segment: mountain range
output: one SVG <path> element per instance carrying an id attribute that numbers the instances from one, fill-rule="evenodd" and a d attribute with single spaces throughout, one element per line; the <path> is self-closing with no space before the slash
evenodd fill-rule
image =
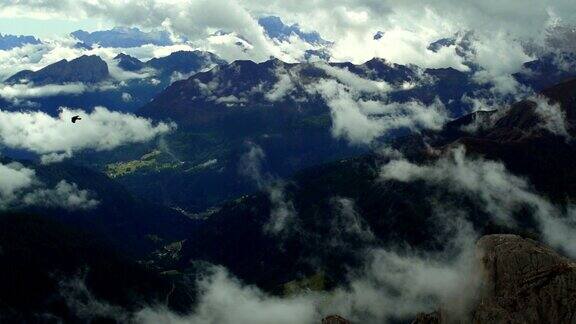
<path id="1" fill-rule="evenodd" d="M 114 29 L 108 30 L 89 32 L 78 30 L 69 34 L 74 38 L 88 46 L 98 45 L 103 47 L 126 48 L 142 46 L 148 44 L 162 46 L 173 45 L 170 35 L 167 31 L 155 31 L 145 32 L 135 28 L 115 27 Z"/>
<path id="2" fill-rule="evenodd" d="M 522 70 L 510 77 L 523 88 L 534 90 L 528 95 L 495 96 L 493 85 L 477 81 L 478 66 L 469 63 L 467 71 L 396 64 L 377 57 L 361 64 L 329 62 L 287 63 L 275 58 L 259 63 L 247 60 L 227 62 L 209 51 L 181 51 L 145 61 L 121 52 L 112 58 L 89 55 L 57 62 L 35 71 L 21 71 L 4 81 L 3 87 L 13 89 L 54 88 L 80 85 L 84 91 L 31 98 L 29 108 L 55 115 L 60 106 L 82 107 L 88 112 L 96 105 L 105 105 L 115 112 L 131 112 L 130 117 L 170 123 L 174 130 L 145 143 L 125 145 L 110 150 L 76 151 L 67 161 L 51 164 L 10 156 L 11 151 L 3 149 L 0 164 L 32 170 L 37 179 L 32 185 L 56 188 L 62 183 L 83 192 L 72 199 L 90 198 L 90 208 L 72 209 L 60 204 L 25 204 L 0 212 L 0 262 L 11 265 L 0 269 L 0 322 L 101 321 L 131 322 L 147 311 L 160 311 L 167 318 L 184 319 L 203 308 L 205 297 L 249 300 L 296 303 L 302 295 L 325 315 L 322 307 L 339 297 L 359 304 L 335 309 L 356 322 L 395 321 L 421 323 L 446 323 L 469 292 L 475 298 L 458 314 L 479 323 L 538 322 L 543 318 L 568 323 L 574 318 L 574 273 L 572 225 L 572 202 L 576 197 L 576 110 L 576 73 L 573 53 L 548 53 L 524 64 Z M 169 34 L 117 28 L 102 32 L 76 32 L 74 36 L 84 44 L 125 48 L 168 41 Z M 405 298 L 419 307 L 394 317 L 366 315 L 361 293 L 371 293 L 372 285 L 389 293 L 387 301 Z M 264 17 L 258 21 L 269 37 L 283 42 L 294 36 L 319 47 L 332 45 L 317 33 L 302 31 L 298 25 L 287 26 L 277 17 Z M 472 34 L 464 33 L 430 43 L 429 52 L 452 46 L 462 58 L 473 51 L 468 41 Z M 458 257 L 473 265 L 480 278 L 462 278 L 467 267 L 459 268 Z M 446 304 L 443 293 L 458 282 L 458 303 Z M 395 272 L 415 264 L 421 283 Z M 3 110 L 21 110 L 22 101 L 6 96 Z M 210 291 L 210 278 L 224 270 L 229 274 L 214 283 L 222 290 Z M 443 286 L 438 299 L 432 282 L 438 278 Z M 491 109 L 476 110 L 478 103 L 492 102 Z M 424 293 L 414 300 L 410 294 L 424 286 Z M 48 200 L 45 190 L 38 194 Z"/>
<path id="3" fill-rule="evenodd" d="M 23 98 L 32 102 L 41 110 L 51 114 L 56 114 L 60 106 L 74 107 L 83 107 L 89 111 L 96 106 L 104 106 L 114 110 L 123 111 L 133 111 L 145 104 L 174 80 L 227 62 L 210 53 L 198 51 L 176 51 L 165 57 L 155 58 L 143 62 L 134 57 L 121 53 L 107 61 L 96 55 L 84 55 L 72 60 L 62 60 L 36 71 L 21 71 L 5 80 L 4 84 L 15 88 L 17 93 L 20 88 L 38 88 L 39 94 L 31 97 L 26 96 L 27 92 L 23 92 L 24 97 L 13 97 L 0 98 L 4 100 L 8 109 L 19 109 Z M 42 95 L 42 86 L 59 86 L 54 88 L 59 91 Z"/>
<path id="4" fill-rule="evenodd" d="M 8 50 L 30 44 L 33 45 L 39 44 L 42 42 L 33 36 L 16 35 L 4 34 L 0 34 L 0 50 Z"/>
<path id="5" fill-rule="evenodd" d="M 382 166 L 387 164 L 391 158 L 375 153 L 306 169 L 287 182 L 283 190 L 283 199 L 292 205 L 295 224 L 288 224 L 285 235 L 271 235 L 263 230 L 277 206 L 266 191 L 231 202 L 210 215 L 203 226 L 192 232 L 182 248 L 179 260 L 174 266 L 185 269 L 189 260 L 201 259 L 218 264 L 224 264 L 242 279 L 273 291 L 281 288 L 283 284 L 299 278 L 312 276 L 320 270 L 331 284 L 342 282 L 349 267 L 359 266 L 358 251 L 376 244 L 385 246 L 399 241 L 427 250 L 438 250 L 446 243 L 438 238 L 443 226 L 433 215 L 437 201 L 466 210 L 466 217 L 480 234 L 513 233 L 538 238 L 538 228 L 524 217 L 520 228 L 510 227 L 497 222 L 486 213 L 474 195 L 454 195 L 449 187 L 442 184 L 408 183 L 392 180 L 380 180 Z M 565 204 L 574 198 L 574 143 L 539 127 L 542 118 L 534 110 L 534 103 L 523 101 L 514 105 L 496 120 L 493 126 L 475 135 L 463 132 L 456 135 L 454 131 L 472 122 L 471 116 L 465 116 L 450 123 L 441 131 L 400 138 L 392 145 L 413 163 L 430 164 L 450 153 L 451 148 L 462 145 L 470 156 L 480 156 L 491 161 L 501 161 L 508 170 L 529 180 L 538 192 L 559 204 Z M 570 81 L 545 90 L 542 94 L 554 102 L 559 103 L 566 113 L 568 129 L 572 135 L 575 123 L 573 110 L 575 81 Z M 353 209 L 365 231 L 375 236 L 369 239 L 360 232 L 332 232 L 337 228 L 343 202 L 353 202 Z M 226 253 L 243 243 L 249 245 L 241 254 Z M 334 240 L 341 243 L 334 249 Z M 271 251 L 270 246 L 282 247 Z M 424 143 L 434 143 L 431 148 Z M 250 236 L 250 243 L 244 240 Z"/>
<path id="6" fill-rule="evenodd" d="M 109 273 L 98 261 L 73 257 L 68 242 L 79 242 L 68 234 L 39 236 L 25 252 L 16 253 L 12 245 L 21 247 L 25 244 L 2 233 L 5 258 L 19 267 L 30 269 L 29 264 L 18 260 L 25 253 L 33 255 L 42 252 L 70 262 L 73 270 L 86 263 L 95 270 L 88 277 L 89 287 L 100 300 L 129 309 L 138 309 L 132 298 L 134 289 L 137 296 L 153 301 L 165 295 L 169 280 L 175 288 L 173 309 L 191 304 L 184 283 L 188 275 L 195 272 L 199 261 L 223 265 L 245 282 L 256 285 L 271 293 L 281 295 L 296 285 L 307 287 L 308 278 L 318 278 L 314 286 L 327 291 L 347 283 L 349 270 L 363 266 L 362 250 L 402 242 L 426 251 L 439 251 L 448 243 L 440 235 L 444 230 L 441 221 L 432 215 L 438 203 L 456 206 L 479 234 L 510 233 L 541 240 L 545 238 L 531 219 L 519 218 L 522 226 L 516 227 L 496 222 L 474 194 L 455 195 L 450 187 L 442 183 L 410 182 L 382 178 L 382 168 L 393 160 L 390 155 L 374 152 L 362 156 L 340 160 L 301 171 L 288 181 L 270 183 L 262 192 L 232 200 L 207 214 L 187 215 L 177 211 L 173 215 L 132 200 L 113 181 L 98 174 L 66 165 L 36 167 L 44 182 L 49 183 L 51 175 L 67 174 L 66 179 L 95 192 L 110 211 L 100 210 L 90 213 L 97 222 L 71 218 L 61 211 L 27 210 L 53 219 L 49 221 L 19 216 L 3 218 L 17 234 L 19 228 L 38 228 L 39 232 L 62 233 L 49 222 L 71 224 L 73 231 L 90 229 L 105 241 L 146 252 L 159 249 L 149 255 L 137 254 L 150 269 L 170 270 L 175 276 L 158 278 L 153 273 L 138 266 L 132 270 L 121 270 L 132 266 L 128 260 L 116 259 L 111 269 L 116 273 L 134 272 L 147 286 L 135 286 L 132 281 L 117 285 L 102 281 Z M 535 101 L 525 100 L 516 103 L 498 113 L 485 112 L 466 115 L 446 124 L 442 129 L 397 137 L 389 144 L 410 162 L 419 165 L 433 165 L 449 156 L 454 148 L 464 146 L 468 157 L 502 162 L 507 170 L 528 179 L 538 193 L 560 205 L 574 198 L 574 144 L 552 128 L 545 127 L 546 117 L 542 116 Z M 525 305 L 521 313 L 536 316 L 571 316 L 570 297 L 557 285 L 571 286 L 572 267 L 572 262 L 540 244 L 514 236 L 497 236 L 484 237 L 479 241 L 488 260 L 513 266 L 494 267 L 492 261 L 483 261 L 488 273 L 486 284 L 495 286 L 474 309 L 473 316 L 481 323 L 494 316 L 513 316 L 516 309 L 496 302 L 502 299 Z M 569 80 L 544 90 L 540 94 L 564 113 L 566 134 L 573 136 L 575 123 L 573 109 L 575 80 Z M 38 292 L 39 300 L 34 303 L 14 298 L 8 306 L 13 316 L 21 316 L 25 306 L 65 316 L 53 309 L 63 300 L 54 299 L 54 304 L 43 304 L 42 298 L 55 292 L 54 282 L 28 270 L 30 276 L 47 288 Z M 275 235 L 265 230 L 270 218 L 279 208 L 287 210 L 292 218 L 285 230 Z M 417 315 L 417 323 L 439 323 L 446 313 L 440 306 L 437 312 Z M 555 300 L 566 300 L 569 306 L 542 308 L 534 303 L 545 300 L 548 305 L 559 305 Z M 36 246 L 52 246 L 61 237 L 60 250 L 42 250 Z M 491 120 L 475 132 L 466 131 L 481 120 Z M 527 297 L 518 300 L 517 289 L 534 291 Z M 531 255 L 537 251 L 539 261 L 527 262 L 525 255 Z M 271 199 L 273 190 L 281 190 L 281 200 Z M 550 301 L 541 295 L 542 288 L 554 295 Z M 349 226 L 353 220 L 355 226 L 342 229 L 340 221 Z M 124 214 L 113 211 L 119 207 L 127 209 Z M 98 249 L 91 243 L 81 249 Z M 501 282 L 497 274 L 501 274 L 509 279 Z M 525 280 L 542 287 L 539 291 Z M 445 214 L 456 221 L 459 215 Z M 35 267 L 50 267 L 45 263 L 39 263 Z M 112 223 L 101 215 L 111 215 Z M 97 252 L 109 259 L 108 252 Z M 148 240 L 150 244 L 143 244 L 138 240 Z M 541 263 L 551 265 L 543 270 Z M 105 312 L 104 318 L 110 318 L 110 312 Z M 519 268 L 530 271 L 520 273 Z"/>

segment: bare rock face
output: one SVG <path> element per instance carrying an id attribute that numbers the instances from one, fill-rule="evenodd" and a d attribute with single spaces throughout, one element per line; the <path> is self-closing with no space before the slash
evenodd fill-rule
<path id="1" fill-rule="evenodd" d="M 482 266 L 482 287 L 479 293 L 479 300 L 470 315 L 473 323 L 505 323 L 509 324 L 518 323 L 576 323 L 576 262 L 560 255 L 549 247 L 530 239 L 525 239 L 515 235 L 506 235 L 500 234 L 484 236 L 477 243 Z M 412 324 L 441 323 L 448 323 L 447 316 L 442 316 L 441 312 L 436 312 L 429 314 L 419 314 Z"/>
<path id="2" fill-rule="evenodd" d="M 484 290 L 483 295 L 473 315 L 474 323 L 576 323 L 576 263 L 562 256 L 540 243 L 514 235 L 490 235 L 479 239 L 478 248 L 483 252 L 482 261 L 484 268 Z"/>

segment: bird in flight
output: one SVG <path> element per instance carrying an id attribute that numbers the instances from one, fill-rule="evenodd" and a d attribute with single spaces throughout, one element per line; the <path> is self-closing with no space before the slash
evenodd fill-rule
<path id="1" fill-rule="evenodd" d="M 79 116 L 73 116 L 71 119 L 72 123 L 77 123 L 75 122 L 81 120 L 81 117 Z"/>

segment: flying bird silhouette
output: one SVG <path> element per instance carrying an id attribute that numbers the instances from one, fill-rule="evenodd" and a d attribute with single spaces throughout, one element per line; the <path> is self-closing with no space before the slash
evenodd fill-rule
<path id="1" fill-rule="evenodd" d="M 73 116 L 71 119 L 72 123 L 77 123 L 75 122 L 81 120 L 81 117 L 79 116 Z"/>

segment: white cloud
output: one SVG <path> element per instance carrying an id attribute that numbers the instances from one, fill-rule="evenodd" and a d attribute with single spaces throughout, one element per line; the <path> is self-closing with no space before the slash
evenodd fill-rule
<path id="1" fill-rule="evenodd" d="M 338 314 L 357 323 L 387 323 L 394 319 L 413 319 L 418 312 L 431 312 L 440 306 L 450 319 L 466 320 L 479 292 L 480 275 L 479 260 L 475 244 L 477 237 L 469 224 L 456 217 L 454 221 L 446 221 L 447 218 L 440 218 L 447 226 L 439 236 L 450 237 L 443 252 L 422 252 L 404 248 L 375 248 L 367 251 L 364 266 L 358 271 L 352 271 L 349 275 L 350 282 L 331 291 L 321 292 L 304 291 L 298 294 L 287 296 L 272 296 L 253 286 L 246 285 L 230 274 L 225 268 L 218 266 L 209 267 L 206 273 L 196 281 L 199 293 L 197 305 L 186 315 L 176 314 L 161 305 L 146 307 L 132 314 L 96 300 L 80 285 L 81 296 L 68 302 L 85 315 L 107 315 L 116 318 L 133 318 L 140 323 L 223 323 L 287 323 L 310 324 L 319 323 L 324 316 Z"/>
<path id="2" fill-rule="evenodd" d="M 274 67 L 273 73 L 276 77 L 276 82 L 264 94 L 266 99 L 272 101 L 280 101 L 288 97 L 297 102 L 308 100 L 302 97 L 301 92 L 309 96 L 321 96 L 330 109 L 332 120 L 332 134 L 338 138 L 343 138 L 354 144 L 362 145 L 371 144 L 380 137 L 395 130 L 406 129 L 417 131 L 424 129 L 440 129 L 448 119 L 448 113 L 441 100 L 436 100 L 428 106 L 416 101 L 411 101 L 402 103 L 392 102 L 386 97 L 391 90 L 405 89 L 406 85 L 395 87 L 386 82 L 363 77 L 351 72 L 346 68 L 340 68 L 323 63 L 314 63 L 310 65 L 302 65 L 298 68 L 285 69 L 282 65 Z M 326 73 L 326 78 L 310 78 L 304 73 L 309 68 L 317 68 Z M 411 86 L 425 81 L 420 79 L 412 82 Z"/>
<path id="3" fill-rule="evenodd" d="M 318 301 L 312 296 L 300 296 L 284 298 L 271 296 L 254 287 L 244 285 L 236 279 L 230 276 L 224 268 L 216 267 L 212 275 L 204 278 L 199 281 L 200 298 L 193 314 L 185 316 L 178 315 L 161 308 L 146 308 L 136 314 L 136 321 L 143 323 L 186 323 L 205 324 L 220 323 L 224 324 L 241 323 L 266 324 L 270 323 L 287 324 L 302 324 L 319 322 L 320 318 L 316 310 Z"/>
<path id="4" fill-rule="evenodd" d="M 63 95 L 76 95 L 81 94 L 87 91 L 88 87 L 81 83 L 68 83 L 70 84 L 57 85 L 55 84 L 51 85 L 35 86 L 31 84 L 25 84 L 3 85 L 0 86 L 0 96 L 8 100 L 21 99 L 36 98 Z"/>
<path id="5" fill-rule="evenodd" d="M 101 150 L 109 150 L 125 144 L 143 142 L 150 140 L 157 136 L 170 132 L 176 126 L 172 124 L 159 123 L 155 125 L 149 120 L 133 115 L 110 111 L 103 107 L 96 107 L 93 112 L 88 113 L 84 111 L 63 108 L 57 118 L 41 112 L 12 112 L 0 110 L 0 144 L 8 147 L 28 150 L 45 156 L 45 162 L 55 161 L 71 155 L 72 153 L 86 149 Z M 71 116 L 80 115 L 82 120 L 74 124 L 70 122 Z"/>
<path id="6" fill-rule="evenodd" d="M 374 93 L 391 91 L 392 87 L 384 81 L 376 81 L 368 79 L 363 78 L 351 72 L 346 68 L 339 68 L 323 63 L 316 63 L 315 65 L 323 70 L 330 76 L 336 79 L 342 84 L 347 86 L 357 91 L 362 92 Z"/>
<path id="7" fill-rule="evenodd" d="M 6 164 L 0 163 L 0 177 L 2 180 L 0 183 L 0 210 L 4 209 L 17 208 L 31 206 L 36 206 L 52 208 L 62 208 L 70 210 L 75 210 L 90 209 L 96 207 L 99 203 L 89 191 L 79 189 L 76 184 L 62 180 L 52 188 L 47 187 L 36 177 L 36 171 L 21 164 L 16 162 Z"/>
<path id="8" fill-rule="evenodd" d="M 149 28 L 165 27 L 176 36 L 184 36 L 190 42 L 169 47 L 145 46 L 127 51 L 138 57 L 157 57 L 159 51 L 172 52 L 176 47 L 213 51 L 229 61 L 237 59 L 267 60 L 271 55 L 291 63 L 302 59 L 306 49 L 318 49 L 293 37 L 289 42 L 268 39 L 255 19 L 262 14 L 278 14 L 286 23 L 299 23 L 304 30 L 316 30 L 327 39 L 335 40 L 334 44 L 324 49 L 330 53 L 333 61 L 349 61 L 361 63 L 373 57 L 380 57 L 392 62 L 433 68 L 450 67 L 463 71 L 469 70 L 466 61 L 472 62 L 484 70 L 475 77 L 478 82 L 494 84 L 501 95 L 524 91 L 509 74 L 518 71 L 523 62 L 532 59 L 523 52 L 527 40 L 535 39 L 536 43 L 543 44 L 547 30 L 560 24 L 575 24 L 576 20 L 570 0 L 529 1 L 529 5 L 521 1 L 510 1 L 505 4 L 491 0 L 480 3 L 470 0 L 461 1 L 443 0 L 424 4 L 414 0 L 400 2 L 388 0 L 381 1 L 319 0 L 312 3 L 304 1 L 273 1 L 252 0 L 242 1 L 172 0 L 128 1 L 94 0 L 65 1 L 45 0 L 37 1 L 23 0 L 0 3 L 0 17 L 24 16 L 43 18 L 48 16 L 104 18 L 116 24 Z M 465 57 L 459 56 L 454 45 L 442 48 L 435 52 L 426 49 L 430 43 L 444 37 L 451 37 L 461 31 L 473 31 L 475 36 L 471 41 L 473 51 Z M 377 31 L 384 31 L 383 37 L 378 40 L 372 38 Z M 228 32 L 215 34 L 219 29 Z"/>
<path id="9" fill-rule="evenodd" d="M 290 71 L 281 71 L 278 68 L 275 72 L 276 77 L 278 79 L 271 90 L 265 94 L 266 98 L 271 101 L 278 101 L 282 99 L 287 95 L 294 89 L 295 85 L 289 72 Z"/>
<path id="10" fill-rule="evenodd" d="M 381 172 L 381 179 L 386 180 L 394 180 L 404 182 L 423 181 L 442 186 L 450 191 L 458 193 L 468 193 L 480 200 L 478 205 L 498 221 L 513 226 L 515 222 L 514 215 L 524 207 L 528 207 L 533 213 L 543 237 L 550 245 L 562 249 L 571 255 L 576 257 L 576 209 L 569 205 L 565 213 L 546 199 L 534 192 L 527 180 L 509 173 L 502 163 L 479 158 L 473 159 L 466 157 L 464 147 L 457 147 L 432 164 L 422 165 L 417 165 L 405 160 L 394 160 L 383 166 Z"/>
<path id="11" fill-rule="evenodd" d="M 18 47 L 7 51 L 0 51 L 0 79 L 3 80 L 22 70 L 31 70 L 36 71 L 50 64 L 55 63 L 63 59 L 73 59 L 79 56 L 80 51 L 71 47 L 72 44 L 62 41 L 53 41 L 35 45 L 26 45 L 22 47 Z"/>
<path id="12" fill-rule="evenodd" d="M 6 205 L 15 199 L 17 193 L 23 189 L 31 186 L 35 180 L 35 174 L 34 170 L 25 167 L 18 163 L 12 163 L 8 164 L 0 164 L 0 178 L 3 179 L 0 183 L 0 206 Z"/>
<path id="13" fill-rule="evenodd" d="M 432 253 L 394 248 L 376 248 L 369 251 L 365 265 L 352 279 L 348 287 L 338 287 L 324 304 L 324 313 L 337 313 L 355 322 L 364 323 L 387 323 L 393 319 L 412 320 L 418 312 L 430 312 L 442 307 L 448 318 L 467 323 L 467 316 L 476 299 L 480 282 L 477 253 L 475 246 L 477 236 L 469 224 L 457 218 L 454 222 L 442 221 L 447 223 L 447 233 L 438 233 L 439 237 L 446 234 L 451 236 L 443 251 Z M 439 215 L 440 218 L 448 215 Z"/>
<path id="14" fill-rule="evenodd" d="M 96 55 L 103 59 L 107 64 L 112 81 L 119 83 L 134 79 L 152 79 L 156 73 L 155 69 L 147 68 L 135 72 L 122 70 L 118 65 L 118 61 L 113 59 L 122 52 L 144 61 L 154 58 L 167 56 L 176 51 L 191 51 L 199 48 L 186 44 L 180 44 L 167 46 L 145 45 L 133 48 L 109 48 L 95 47 L 91 49 L 75 48 L 75 41 L 69 38 L 61 38 L 52 40 L 45 40 L 41 44 L 19 47 L 6 51 L 0 50 L 0 80 L 4 80 L 18 72 L 25 70 L 37 71 L 49 65 L 65 59 L 70 61 L 83 55 Z M 1 96 L 15 97 L 19 96 L 26 97 L 39 97 L 44 93 L 57 94 L 80 93 L 86 91 L 98 91 L 103 85 L 90 86 L 79 84 L 59 85 L 41 87 L 25 87 L 21 85 L 12 86 L 6 85 L 2 86 Z"/>
<path id="15" fill-rule="evenodd" d="M 131 102 L 133 99 L 132 95 L 129 93 L 126 92 L 122 93 L 121 97 L 124 102 Z"/>
<path id="16" fill-rule="evenodd" d="M 187 1 L 178 1 L 164 0 L 141 2 L 126 1 L 120 2 L 107 0 L 91 1 L 86 0 L 74 1 L 59 1 L 21 1 L 0 4 L 0 16 L 16 16 L 23 15 L 35 17 L 51 14 L 63 16 L 72 14 L 76 17 L 99 17 L 108 19 L 122 25 L 136 25 L 149 28 L 166 27 L 176 34 L 183 35 L 192 40 L 204 39 L 217 30 L 235 31 L 247 39 L 255 47 L 251 54 L 255 60 L 266 60 L 271 54 L 280 57 L 282 54 L 278 49 L 264 34 L 262 29 L 246 8 L 242 6 L 236 1 L 209 1 L 205 0 Z"/>
<path id="17" fill-rule="evenodd" d="M 249 150 L 240 158 L 240 173 L 250 178 L 255 181 L 259 189 L 267 193 L 271 204 L 270 218 L 263 228 L 265 232 L 274 235 L 287 235 L 297 229 L 297 215 L 292 201 L 287 198 L 285 192 L 285 182 L 282 180 L 262 171 L 262 163 L 265 158 L 265 153 L 260 147 L 252 143 L 249 143 Z"/>
<path id="18" fill-rule="evenodd" d="M 331 199 L 332 208 L 334 209 L 334 218 L 331 220 L 329 236 L 331 245 L 336 248 L 341 248 L 352 240 L 369 243 L 374 241 L 376 238 L 368 225 L 357 211 L 355 201 L 349 198 L 339 197 L 335 197 Z"/>
<path id="19" fill-rule="evenodd" d="M 552 103 L 546 98 L 542 96 L 537 96 L 530 99 L 536 103 L 535 110 L 536 114 L 541 118 L 542 118 L 541 127 L 556 135 L 565 137 L 568 139 L 572 137 L 568 134 L 567 126 L 566 121 L 567 121 L 565 113 L 562 109 L 559 104 Z"/>
<path id="20" fill-rule="evenodd" d="M 37 189 L 24 195 L 21 199 L 25 205 L 33 205 L 45 207 L 62 207 L 69 210 L 88 209 L 96 207 L 99 203 L 97 200 L 92 199 L 90 193 L 85 190 L 80 190 L 76 184 L 61 180 L 54 188 L 48 189 Z"/>
<path id="21" fill-rule="evenodd" d="M 332 120 L 332 132 L 335 137 L 341 137 L 347 139 L 353 144 L 369 144 L 381 136 L 395 130 L 405 128 L 415 131 L 422 129 L 439 129 L 448 119 L 447 111 L 442 103 L 438 100 L 428 107 L 416 101 L 404 103 L 387 103 L 386 92 L 380 90 L 375 92 L 369 84 L 358 84 L 357 79 L 350 88 L 334 80 L 325 79 L 306 87 L 309 92 L 320 94 L 326 101 L 331 110 Z M 362 99 L 363 90 L 373 95 L 374 99 Z"/>

